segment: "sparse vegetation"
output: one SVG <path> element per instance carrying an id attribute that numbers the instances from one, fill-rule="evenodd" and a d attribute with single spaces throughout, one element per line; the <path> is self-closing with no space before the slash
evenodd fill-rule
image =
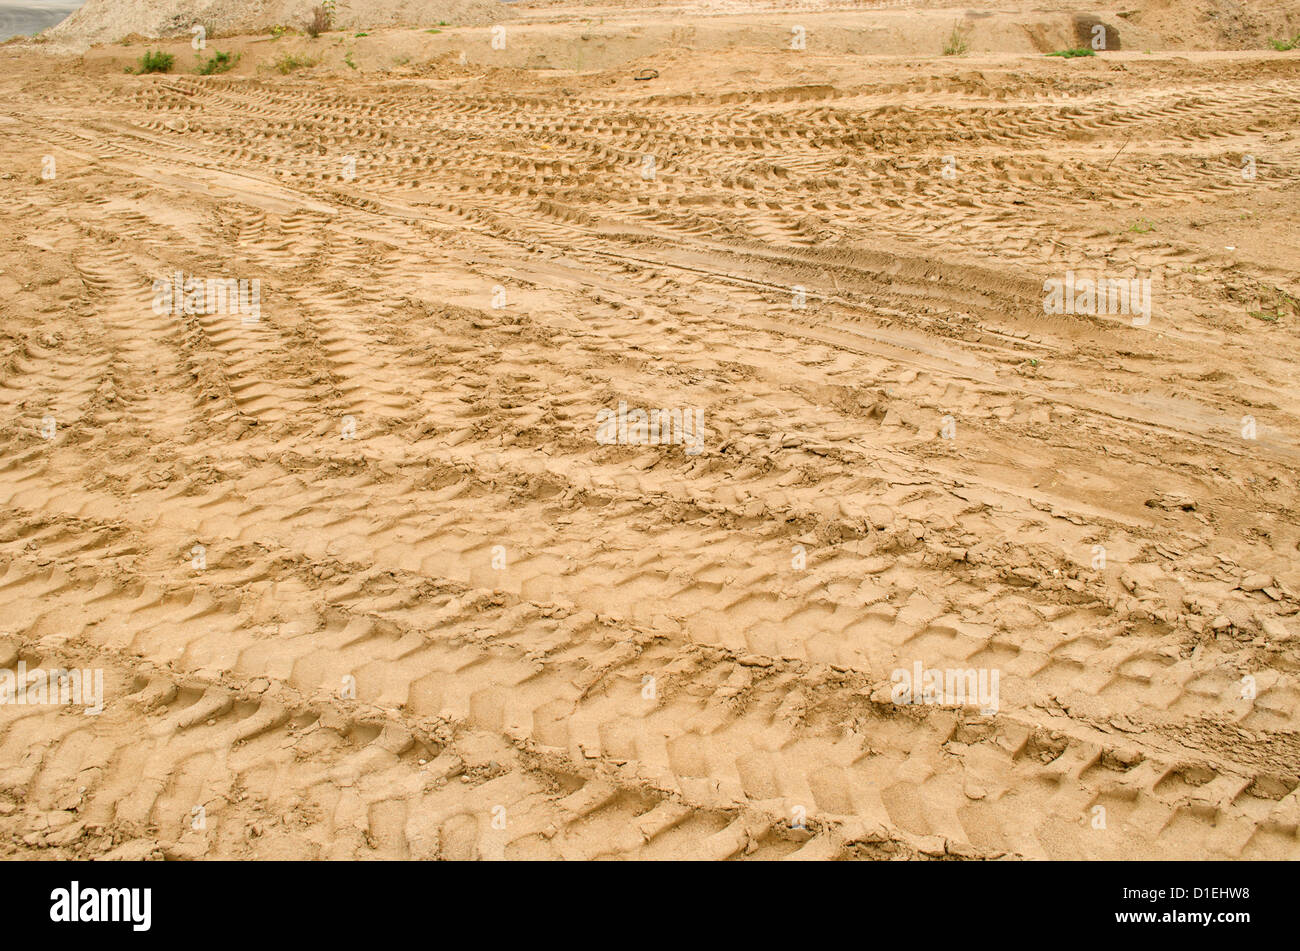
<path id="1" fill-rule="evenodd" d="M 305 31 L 309 37 L 314 38 L 330 30 L 332 25 L 330 12 L 323 5 L 314 8 L 312 18 L 305 27 Z"/>
<path id="2" fill-rule="evenodd" d="M 946 41 L 943 48 L 943 55 L 948 56 L 959 56 L 965 54 L 968 50 L 968 45 L 958 25 L 954 25 L 953 29 Z"/>
<path id="3" fill-rule="evenodd" d="M 1090 48 L 1084 47 L 1076 47 L 1044 54 L 1048 56 L 1068 58 L 1095 56 L 1095 51 Z"/>
<path id="4" fill-rule="evenodd" d="M 165 73 L 170 71 L 174 63 L 174 55 L 163 51 L 147 51 L 141 56 L 137 68 L 133 71 L 138 74 L 153 73 Z"/>
<path id="5" fill-rule="evenodd" d="M 240 59 L 240 55 L 219 51 L 214 51 L 213 56 L 205 60 L 200 56 L 196 72 L 200 75 L 209 75 L 223 73 L 233 69 Z"/>
<path id="6" fill-rule="evenodd" d="M 1139 219 L 1128 228 L 1129 232 L 1141 234 L 1147 233 L 1154 230 L 1154 225 L 1145 219 Z"/>
<path id="7" fill-rule="evenodd" d="M 287 53 L 283 53 L 274 63 L 274 68 L 283 75 L 287 75 L 300 69 L 314 67 L 318 61 L 314 58 Z"/>
<path id="8" fill-rule="evenodd" d="M 295 32 L 292 28 L 286 25 L 275 25 L 270 28 L 268 32 L 272 39 L 278 40 L 282 36 L 290 33 Z"/>
<path id="9" fill-rule="evenodd" d="M 1277 323 L 1290 314 L 1300 315 L 1300 300 L 1275 287 L 1276 301 L 1271 309 L 1264 309 L 1257 311 L 1248 311 L 1249 315 L 1263 321 L 1271 323 Z"/>
<path id="10" fill-rule="evenodd" d="M 1273 49 L 1280 52 L 1289 51 L 1300 47 L 1300 33 L 1297 33 L 1295 37 L 1288 39 L 1276 40 L 1270 39 L 1269 42 Z"/>
<path id="11" fill-rule="evenodd" d="M 353 53 L 350 49 L 344 56 L 344 63 L 355 71 L 358 68 L 353 59 Z"/>

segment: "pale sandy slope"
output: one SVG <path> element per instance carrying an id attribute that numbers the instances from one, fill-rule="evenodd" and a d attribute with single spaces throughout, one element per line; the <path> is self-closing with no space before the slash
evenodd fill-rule
<path id="1" fill-rule="evenodd" d="M 312 17 L 313 10 L 320 5 L 319 0 L 86 0 L 84 6 L 44 34 L 52 43 L 82 47 L 95 43 L 112 42 L 135 33 L 144 37 L 188 35 L 192 25 L 201 24 L 214 35 L 262 32 L 279 24 L 301 29 Z M 336 0 L 334 24 L 341 29 L 379 28 L 394 26 L 436 26 L 441 22 L 472 26 L 492 23 L 509 16 L 509 7 L 497 0 Z"/>
<path id="2" fill-rule="evenodd" d="M 1300 857 L 1297 511 L 1297 197 L 1300 54 L 1117 54 L 1071 63 L 1030 54 L 894 58 L 758 47 L 669 53 L 586 75 L 470 65 L 445 80 L 323 71 L 313 78 L 137 76 L 6 50 L 0 77 L 0 475 L 0 663 L 100 665 L 109 673 L 104 715 L 0 705 L 0 840 L 8 854 L 287 857 Z M 1155 278 L 1153 322 L 1042 314 L 1044 279 L 1094 269 Z M 150 282 L 173 271 L 262 281 L 263 320 L 153 314 Z M 890 671 L 915 664 L 1000 670 L 998 713 L 891 704 Z M 703 410 L 706 451 L 596 444 L 595 414 L 619 403 Z M 554 54 L 570 55 L 591 26 L 548 8 Z M 57 157 L 58 178 L 38 178 L 44 154 Z M 452 34 L 485 45 L 486 29 Z"/>

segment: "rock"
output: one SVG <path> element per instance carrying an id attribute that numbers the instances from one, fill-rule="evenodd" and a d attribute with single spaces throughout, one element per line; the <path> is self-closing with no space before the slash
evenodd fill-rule
<path id="1" fill-rule="evenodd" d="M 1145 501 L 1146 507 L 1157 508 L 1168 511 L 1178 510 L 1187 511 L 1195 511 L 1197 507 L 1197 502 L 1188 496 L 1177 494 L 1166 494 L 1161 496 L 1150 498 Z"/>
<path id="2" fill-rule="evenodd" d="M 135 861 L 157 860 L 162 857 L 161 849 L 156 842 L 146 839 L 136 839 L 124 843 L 103 856 L 104 860 Z"/>
<path id="3" fill-rule="evenodd" d="M 64 847 L 72 844 L 82 837 L 84 829 L 84 822 L 76 822 L 56 832 L 47 834 L 46 840 L 48 844 L 54 847 Z"/>
<path id="4" fill-rule="evenodd" d="M 1239 586 L 1244 591 L 1250 592 L 1259 591 L 1272 586 L 1273 580 L 1270 576 L 1260 573 L 1254 573 L 1244 577 Z"/>
<path id="5" fill-rule="evenodd" d="M 1275 643 L 1283 643 L 1291 640 L 1294 636 L 1285 624 L 1275 617 L 1263 616 L 1260 620 L 1260 625 L 1268 641 Z"/>
<path id="6" fill-rule="evenodd" d="M 882 505 L 874 505 L 868 507 L 866 511 L 866 516 L 873 528 L 879 530 L 883 530 L 891 527 L 895 518 L 891 509 Z"/>
<path id="7" fill-rule="evenodd" d="M 871 702 L 879 704 L 893 704 L 893 684 L 889 682 L 885 682 L 874 686 L 871 690 L 869 697 Z"/>
<path id="8" fill-rule="evenodd" d="M 1111 750 L 1111 755 L 1117 763 L 1126 769 L 1131 768 L 1141 762 L 1144 758 L 1143 754 L 1138 750 L 1129 748 Z"/>

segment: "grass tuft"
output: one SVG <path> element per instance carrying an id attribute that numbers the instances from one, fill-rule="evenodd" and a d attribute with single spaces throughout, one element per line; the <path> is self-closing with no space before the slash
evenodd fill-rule
<path id="1" fill-rule="evenodd" d="M 174 55 L 163 51 L 147 51 L 140 58 L 138 66 L 134 71 L 138 74 L 153 73 L 165 73 L 170 71 L 174 63 Z"/>
<path id="2" fill-rule="evenodd" d="M 305 27 L 306 34 L 313 39 L 330 30 L 332 25 L 332 18 L 330 12 L 322 5 L 314 8 L 312 18 Z"/>
<path id="3" fill-rule="evenodd" d="M 953 29 L 946 41 L 943 48 L 943 56 L 959 56 L 965 54 L 969 48 L 965 38 L 962 34 L 959 26 L 954 25 Z"/>
<path id="4" fill-rule="evenodd" d="M 235 67 L 240 58 L 240 54 L 233 54 L 215 50 L 213 56 L 207 59 L 200 58 L 196 69 L 197 75 L 212 75 L 227 72 Z"/>
<path id="5" fill-rule="evenodd" d="M 314 58 L 287 53 L 283 53 L 274 63 L 274 68 L 283 75 L 287 75 L 300 69 L 314 67 L 318 61 Z"/>

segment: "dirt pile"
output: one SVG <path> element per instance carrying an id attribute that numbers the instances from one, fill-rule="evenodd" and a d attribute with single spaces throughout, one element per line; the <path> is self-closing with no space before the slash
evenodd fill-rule
<path id="1" fill-rule="evenodd" d="M 319 0 L 119 0 L 89 0 L 84 6 L 44 34 L 54 44 L 80 47 L 117 40 L 133 34 L 151 37 L 187 36 L 192 26 L 202 24 L 211 35 L 258 33 L 280 24 L 301 28 L 309 19 Z M 509 17 L 509 8 L 496 0 L 337 0 L 333 25 L 342 29 L 376 28 L 397 26 L 484 25 Z"/>
<path id="2" fill-rule="evenodd" d="M 1169 48 L 1234 50 L 1266 48 L 1273 39 L 1294 38 L 1300 30 L 1300 2 L 1292 0 L 1148 0 L 1122 15 L 1130 23 L 1163 36 Z"/>

